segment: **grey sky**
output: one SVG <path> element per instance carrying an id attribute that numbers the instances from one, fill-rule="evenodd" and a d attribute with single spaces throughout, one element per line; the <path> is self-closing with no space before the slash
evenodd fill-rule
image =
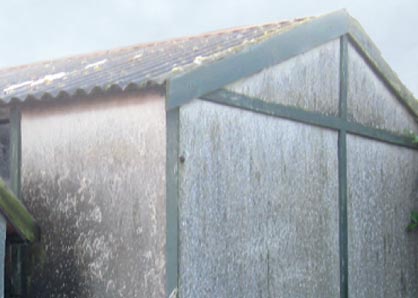
<path id="1" fill-rule="evenodd" d="M 193 0 L 150 0 L 146 1 L 132 0 L 74 0 L 70 1 L 48 0 L 0 0 L 0 35 L 2 39 L 0 50 L 0 67 L 4 67 L 106 49 L 150 41 L 201 33 L 224 28 L 268 22 L 311 15 L 318 15 L 345 7 L 351 15 L 357 18 L 380 49 L 383 55 L 402 80 L 417 97 L 418 93 L 418 33 L 414 30 L 418 30 L 418 1 L 414 0 L 379 1 L 355 0 L 350 1 L 334 0 L 321 0 L 317 1 L 299 0 L 288 1 L 276 0 L 242 0 L 238 1 L 218 0 L 205 1 Z"/>

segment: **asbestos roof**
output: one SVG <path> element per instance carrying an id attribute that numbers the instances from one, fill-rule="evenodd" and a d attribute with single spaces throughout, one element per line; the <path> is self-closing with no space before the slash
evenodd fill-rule
<path id="1" fill-rule="evenodd" d="M 255 26 L 243 27 L 214 32 L 196 36 L 138 45 L 66 58 L 10 68 L 0 69 L 0 103 L 6 104 L 15 101 L 40 100 L 82 94 L 90 94 L 97 91 L 138 89 L 147 85 L 160 85 L 169 78 L 198 67 L 222 59 L 270 37 L 289 30 L 313 18 L 303 18 L 290 21 L 285 21 Z"/>

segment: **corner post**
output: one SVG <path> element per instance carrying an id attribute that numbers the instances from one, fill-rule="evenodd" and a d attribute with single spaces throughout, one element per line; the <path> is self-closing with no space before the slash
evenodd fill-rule
<path id="1" fill-rule="evenodd" d="M 178 292 L 179 261 L 178 250 L 179 242 L 178 235 L 179 231 L 178 214 L 178 203 L 179 187 L 178 183 L 179 167 L 179 108 L 177 108 L 166 111 L 166 125 L 167 129 L 166 150 L 166 229 L 166 297 L 173 298 L 177 298 Z"/>

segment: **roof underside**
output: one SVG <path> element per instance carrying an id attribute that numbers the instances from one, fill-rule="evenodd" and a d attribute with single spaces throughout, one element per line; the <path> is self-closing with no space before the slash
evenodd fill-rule
<path id="1" fill-rule="evenodd" d="M 166 79 L 197 67 L 220 59 L 281 32 L 289 30 L 294 27 L 309 20 L 309 18 L 304 18 L 256 26 L 238 28 L 215 32 L 197 36 L 139 45 L 51 61 L 11 68 L 0 69 L 0 102 L 6 104 L 12 101 L 24 101 L 32 99 L 37 100 L 77 94 L 88 94 L 97 91 L 137 89 L 147 85 L 158 85 L 163 83 Z"/>

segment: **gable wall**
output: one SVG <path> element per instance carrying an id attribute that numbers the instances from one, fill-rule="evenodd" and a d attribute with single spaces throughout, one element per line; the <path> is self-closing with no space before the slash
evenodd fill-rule
<path id="1" fill-rule="evenodd" d="M 341 42 L 344 46 L 340 53 L 340 40 L 329 43 L 225 87 L 228 90 L 245 96 L 218 91 L 201 98 L 212 103 L 195 100 L 180 108 L 180 152 L 185 160 L 179 171 L 179 260 L 181 297 L 227 297 L 311 296 L 335 297 L 341 292 L 342 297 L 415 297 L 418 291 L 416 258 L 417 236 L 406 232 L 410 211 L 417 209 L 417 152 L 409 138 L 400 136 L 408 131 L 417 132 L 417 125 L 412 115 L 348 42 L 348 37 L 342 37 Z M 324 167 L 333 161 L 337 164 L 324 171 Z M 305 228 L 316 227 L 315 231 L 306 232 Z M 321 178 L 326 177 L 327 184 L 321 185 Z M 348 272 L 340 268 L 341 264 L 348 266 Z M 330 271 L 336 279 L 325 277 Z M 325 263 L 329 271 L 320 271 Z M 319 126 L 303 125 L 297 121 Z M 324 159 L 318 153 L 323 153 L 328 157 Z M 320 254 L 325 251 L 328 259 Z M 304 250 L 305 243 L 310 249 Z"/>
<path id="2" fill-rule="evenodd" d="M 226 89 L 271 103 L 277 103 L 300 108 L 304 110 L 333 115 L 338 115 L 339 80 L 339 64 L 340 48 L 339 39 L 336 39 L 309 51 L 264 70 L 252 76 L 245 78 L 227 86 Z"/>
<path id="3" fill-rule="evenodd" d="M 393 92 L 388 88 L 361 56 L 354 46 L 350 43 L 348 49 L 349 56 L 348 61 L 348 118 L 350 121 L 357 122 L 370 127 L 387 130 L 396 133 L 402 134 L 406 131 L 412 131 L 418 134 L 418 126 L 414 118 Z"/>

